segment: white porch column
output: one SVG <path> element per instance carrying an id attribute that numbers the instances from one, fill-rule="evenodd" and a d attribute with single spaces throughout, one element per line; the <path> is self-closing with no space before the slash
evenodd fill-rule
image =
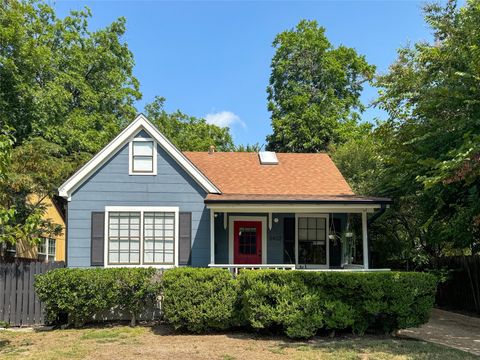
<path id="1" fill-rule="evenodd" d="M 210 264 L 215 264 L 215 213 L 213 209 L 210 209 Z"/>
<path id="2" fill-rule="evenodd" d="M 368 249 L 368 241 L 367 220 L 367 212 L 363 210 L 362 215 L 362 231 L 363 251 L 363 261 L 364 269 L 368 269 L 369 268 Z"/>

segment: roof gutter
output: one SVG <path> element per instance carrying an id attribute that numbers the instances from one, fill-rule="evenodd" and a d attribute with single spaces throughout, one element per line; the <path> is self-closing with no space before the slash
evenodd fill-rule
<path id="1" fill-rule="evenodd" d="M 244 204 L 248 205 L 267 204 L 276 204 L 280 205 L 284 204 L 288 205 L 295 204 L 309 204 L 316 205 L 314 204 L 329 205 L 336 205 L 340 204 L 345 205 L 350 205 L 354 204 L 363 205 L 381 205 L 383 209 L 394 202 L 390 199 L 368 200 L 316 200 L 305 199 L 297 200 L 293 199 L 291 200 L 285 199 L 263 200 L 249 200 L 215 199 L 205 199 L 204 202 L 206 204 Z"/>

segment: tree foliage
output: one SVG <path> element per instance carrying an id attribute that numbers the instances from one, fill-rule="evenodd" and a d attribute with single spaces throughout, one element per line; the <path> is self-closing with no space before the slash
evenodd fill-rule
<path id="1" fill-rule="evenodd" d="M 341 171 L 343 175 L 348 181 L 355 193 L 359 195 L 372 195 L 381 190 L 377 188 L 378 179 L 378 175 L 381 171 L 383 163 L 383 158 L 380 151 L 380 139 L 374 135 L 373 128 L 349 139 L 344 143 L 334 148 L 330 151 L 333 160 Z"/>
<path id="2" fill-rule="evenodd" d="M 0 130 L 0 181 L 4 180 L 10 164 L 11 162 L 11 154 L 13 146 L 15 140 L 12 133 L 12 129 L 6 127 L 1 129 Z"/>
<path id="3" fill-rule="evenodd" d="M 91 15 L 90 10 L 74 11 L 62 19 L 57 17 L 53 8 L 46 3 L 34 0 L 2 2 L 0 10 L 0 126 L 4 130 L 0 136 L 0 216 L 2 231 L 0 241 L 14 243 L 21 238 L 33 243 L 41 236 L 46 236 L 59 231 L 58 227 L 42 217 L 45 207 L 41 200 L 56 193 L 56 188 L 76 169 L 111 140 L 135 115 L 134 101 L 140 98 L 139 85 L 132 73 L 134 63 L 132 54 L 122 39 L 125 29 L 125 19 L 121 18 L 104 28 L 94 31 L 88 30 L 88 22 Z M 15 141 L 8 135 L 7 131 L 14 134 Z"/>
<path id="4" fill-rule="evenodd" d="M 61 20 L 57 17 L 52 7 L 45 3 L 33 0 L 3 2 L 0 12 L 0 119 L 16 130 L 17 143 L 21 144 L 31 137 L 41 137 L 63 147 L 68 153 L 85 152 L 92 154 L 100 150 L 135 114 L 134 101 L 140 98 L 139 83 L 132 73 L 134 63 L 132 53 L 121 39 L 125 31 L 125 19 L 121 18 L 104 28 L 96 31 L 88 30 L 88 21 L 91 16 L 90 10 L 74 11 Z"/>
<path id="5" fill-rule="evenodd" d="M 394 206 L 378 221 L 371 226 L 374 248 L 383 252 L 385 258 L 420 266 L 435 266 L 435 259 L 442 255 L 479 253 L 480 247 L 480 49 L 480 33 L 477 28 L 480 21 L 480 1 L 470 1 L 462 8 L 457 8 L 453 0 L 442 6 L 434 4 L 425 7 L 425 17 L 435 36 L 434 43 L 422 42 L 399 49 L 397 59 L 386 74 L 377 78 L 376 85 L 381 89 L 377 105 L 388 113 L 388 119 L 375 128 L 371 138 L 375 144 L 374 149 L 362 140 L 340 147 L 335 157 L 352 183 L 369 184 L 362 192 L 366 194 L 391 196 L 395 201 Z M 361 160 L 363 165 L 351 165 Z"/>
<path id="6" fill-rule="evenodd" d="M 189 116 L 179 110 L 172 113 L 167 113 L 164 108 L 165 98 L 157 96 L 154 101 L 146 106 L 145 109 L 147 118 L 171 141 L 182 151 L 208 151 L 209 147 L 213 145 L 220 151 L 229 151 L 233 149 L 233 141 L 228 128 L 223 128 L 212 124 L 208 124 L 205 119 Z"/>
<path id="7" fill-rule="evenodd" d="M 295 28 L 278 34 L 272 44 L 276 51 L 271 63 L 271 74 L 268 89 L 268 108 L 271 113 L 273 133 L 267 137 L 268 149 L 277 151 L 294 152 L 315 152 L 327 150 L 330 145 L 344 142 L 356 132 L 360 113 L 364 108 L 360 100 L 363 83 L 371 79 L 374 73 L 375 67 L 368 64 L 364 56 L 359 56 L 354 49 L 343 46 L 334 47 L 325 36 L 325 29 L 318 26 L 317 22 L 302 20 Z"/>

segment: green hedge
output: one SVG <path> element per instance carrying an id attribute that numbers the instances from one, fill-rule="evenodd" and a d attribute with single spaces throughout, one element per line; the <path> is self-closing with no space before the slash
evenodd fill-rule
<path id="1" fill-rule="evenodd" d="M 236 321 L 236 312 L 238 296 L 238 285 L 227 269 L 177 268 L 165 272 L 162 283 L 162 309 L 165 319 L 176 328 L 181 328 L 198 333 L 210 330 L 226 329 L 234 325 Z"/>
<path id="2" fill-rule="evenodd" d="M 247 325 L 254 329 L 280 330 L 291 338 L 308 338 L 320 331 L 332 331 L 348 329 L 361 334 L 368 330 L 388 333 L 403 328 L 419 326 L 427 321 L 433 304 L 436 286 L 436 278 L 430 274 L 420 273 L 376 272 L 318 272 L 267 270 L 242 271 L 238 279 L 233 279 L 228 271 L 217 269 L 204 269 L 180 268 L 166 271 L 163 281 L 163 310 L 166 320 L 177 328 L 182 328 L 195 332 L 204 332 L 209 330 L 224 329 L 237 325 Z"/>
<path id="3" fill-rule="evenodd" d="M 56 269 L 36 276 L 34 286 L 38 296 L 45 306 L 46 312 L 46 319 L 48 323 L 61 323 L 66 316 L 68 324 L 77 327 L 92 319 L 95 314 L 112 310 L 120 310 L 129 312 L 134 325 L 139 313 L 145 308 L 147 304 L 153 302 L 159 293 L 159 280 L 156 274 L 156 270 L 152 268 L 70 269 Z"/>
<path id="4" fill-rule="evenodd" d="M 162 298 L 162 311 L 166 321 L 175 327 L 198 333 L 214 330 L 222 330 L 240 325 L 271 331 L 280 331 L 292 338 L 308 338 L 321 331 L 334 331 L 348 329 L 360 334 L 370 331 L 392 332 L 399 329 L 418 326 L 426 322 L 434 302 L 437 278 L 427 273 L 390 272 L 317 272 L 270 270 L 244 270 L 235 280 L 226 269 L 177 268 L 165 271 L 161 282 L 153 268 L 122 268 L 118 269 L 57 269 L 36 277 L 35 287 L 41 301 L 45 304 L 47 319 L 50 323 L 58 323 L 66 314 L 69 324 L 79 326 L 92 318 L 95 314 L 114 309 L 129 311 L 133 321 L 149 302 L 153 302 L 160 294 Z"/>
<path id="5" fill-rule="evenodd" d="M 399 329 L 418 326 L 428 321 L 430 311 L 433 307 L 436 288 L 436 279 L 433 275 L 424 273 L 390 272 L 316 272 L 264 270 L 266 271 L 243 271 L 239 277 L 242 316 L 250 326 L 256 329 L 281 328 L 287 336 L 294 338 L 307 338 L 313 336 L 320 330 L 339 330 L 350 328 L 355 332 L 362 334 L 368 330 L 382 331 L 388 333 Z"/>

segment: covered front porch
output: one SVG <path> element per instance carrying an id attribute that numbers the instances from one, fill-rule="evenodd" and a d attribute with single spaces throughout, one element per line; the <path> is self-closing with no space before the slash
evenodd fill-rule
<path id="1" fill-rule="evenodd" d="M 309 203 L 226 203 L 207 203 L 210 213 L 211 250 L 209 267 L 227 268 L 235 272 L 243 268 L 257 269 L 261 268 L 342 271 L 362 271 L 371 270 L 369 264 L 368 223 L 369 215 L 382 210 L 388 205 L 380 201 L 374 202 L 372 200 L 353 203 Z"/>

